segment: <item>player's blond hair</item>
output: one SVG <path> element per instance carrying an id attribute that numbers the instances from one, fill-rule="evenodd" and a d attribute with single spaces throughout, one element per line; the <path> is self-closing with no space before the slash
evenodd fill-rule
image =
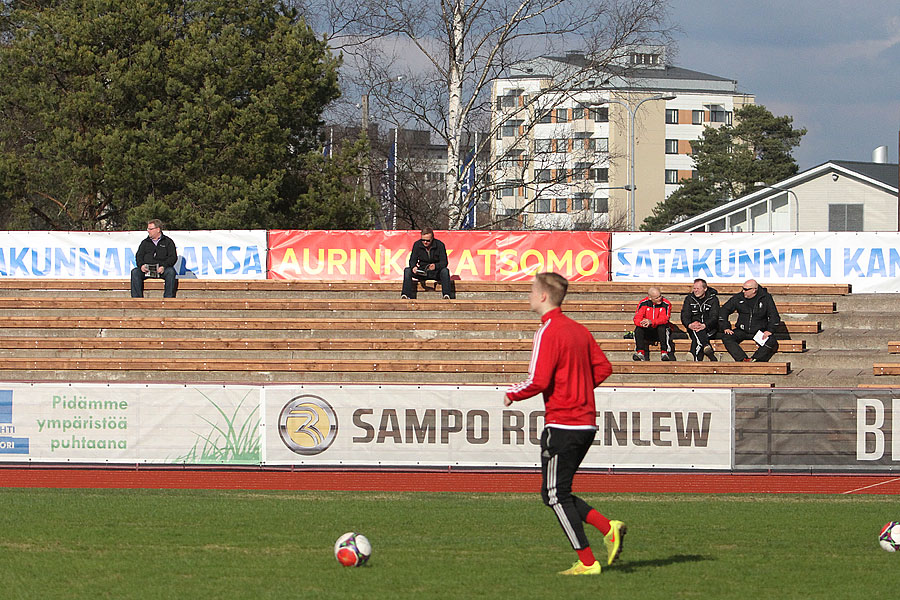
<path id="1" fill-rule="evenodd" d="M 548 298 L 553 305 L 559 307 L 562 303 L 566 295 L 569 281 L 559 273 L 548 272 L 536 274 L 535 280 L 548 295 Z"/>

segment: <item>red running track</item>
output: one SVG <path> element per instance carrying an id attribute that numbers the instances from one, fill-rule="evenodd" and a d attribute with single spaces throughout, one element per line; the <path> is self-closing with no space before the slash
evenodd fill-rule
<path id="1" fill-rule="evenodd" d="M 22 488 L 221 489 L 387 491 L 462 492 L 538 492 L 540 485 L 540 474 L 535 472 L 446 471 L 266 471 L 186 469 L 182 470 L 142 469 L 86 469 L 29 467 L 0 469 L 0 487 Z M 576 477 L 575 489 L 582 493 L 730 493 L 859 494 L 900 494 L 900 476 L 880 475 L 684 473 L 581 473 Z"/>

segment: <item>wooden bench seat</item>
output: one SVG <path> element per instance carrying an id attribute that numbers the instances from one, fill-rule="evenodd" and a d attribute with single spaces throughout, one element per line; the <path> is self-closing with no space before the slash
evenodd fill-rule
<path id="1" fill-rule="evenodd" d="M 243 280 L 179 279 L 179 290 L 256 291 L 301 292 L 306 291 L 394 291 L 399 295 L 401 281 L 399 277 L 394 281 L 299 280 Z M 119 290 L 126 292 L 131 288 L 128 279 L 82 279 L 0 278 L 0 289 L 19 290 Z M 690 292 L 691 284 L 687 282 L 583 282 L 575 281 L 570 284 L 570 293 L 609 293 L 634 294 L 636 301 L 643 297 L 650 286 L 659 287 L 664 295 L 683 296 Z M 762 283 L 775 297 L 786 295 L 845 295 L 851 292 L 850 284 L 812 283 L 794 284 Z M 474 281 L 462 279 L 455 282 L 457 293 L 476 292 L 514 292 L 527 295 L 532 280 L 495 282 L 491 281 Z M 721 296 L 740 292 L 741 283 L 709 283 L 717 289 Z M 146 280 L 145 289 L 162 289 L 162 282 L 157 280 Z"/>
<path id="2" fill-rule="evenodd" d="M 900 354 L 900 341 L 889 341 L 888 345 L 889 353 L 894 354 Z"/>
<path id="3" fill-rule="evenodd" d="M 412 317 L 368 319 L 331 318 L 237 318 L 215 317 L 128 317 L 124 318 L 102 317 L 17 316 L 7 324 L 7 328 L 50 329 L 140 329 L 275 330 L 297 331 L 306 330 L 392 330 L 487 331 L 533 331 L 536 327 L 537 319 L 471 319 L 447 317 L 439 319 L 419 319 Z M 616 332 L 623 333 L 634 329 L 632 320 L 579 320 L 592 332 Z M 777 333 L 802 334 L 820 333 L 821 323 L 817 321 L 785 321 Z"/>
<path id="4" fill-rule="evenodd" d="M 418 372 L 439 373 L 527 373 L 529 361 L 371 360 L 292 359 L 288 360 L 222 359 L 180 359 L 169 361 L 142 361 L 101 358 L 16 358 L 0 360 L 0 371 L 16 370 L 41 371 L 109 371 L 198 372 L 214 371 L 263 372 L 393 372 L 414 373 Z M 613 361 L 613 373 L 686 375 L 709 374 L 758 375 L 787 375 L 790 371 L 790 363 L 778 363 L 692 362 L 688 361 L 654 362 Z"/>
<path id="5" fill-rule="evenodd" d="M 900 364 L 894 363 L 875 363 L 873 366 L 873 374 L 876 376 L 881 376 L 900 375 Z"/>
<path id="6" fill-rule="evenodd" d="M 474 311 L 507 311 L 530 312 L 528 300 L 485 300 L 465 299 L 449 301 L 438 299 L 421 299 L 405 301 L 381 298 L 360 299 L 294 298 L 194 298 L 170 299 L 94 298 L 0 297 L 0 309 L 5 310 L 171 310 L 176 311 L 195 310 L 246 311 L 262 310 L 277 311 L 388 311 L 394 312 L 437 311 L 445 312 Z M 633 313 L 637 302 L 617 301 L 590 301 L 574 300 L 563 305 L 566 312 L 596 312 Z M 778 304 L 779 312 L 789 314 L 830 314 L 836 312 L 835 302 L 783 302 Z"/>
<path id="7" fill-rule="evenodd" d="M 102 350 L 106 349 L 141 350 L 296 350 L 402 351 L 406 350 L 429 351 L 531 351 L 533 341 L 529 338 L 508 339 L 454 338 L 419 339 L 377 338 L 304 338 L 290 339 L 268 338 L 166 338 L 54 337 L 41 338 L 35 337 L 0 336 L 0 349 L 38 349 L 42 350 L 67 349 Z M 632 352 L 634 348 L 633 340 L 618 338 L 597 338 L 599 345 L 607 352 Z M 794 353 L 805 351 L 805 340 L 784 340 L 779 342 L 779 352 Z M 689 340 L 675 340 L 676 352 L 689 352 Z M 744 341 L 741 346 L 748 351 L 755 350 L 756 344 L 751 341 Z M 719 352 L 725 352 L 721 341 L 714 340 L 713 347 Z"/>

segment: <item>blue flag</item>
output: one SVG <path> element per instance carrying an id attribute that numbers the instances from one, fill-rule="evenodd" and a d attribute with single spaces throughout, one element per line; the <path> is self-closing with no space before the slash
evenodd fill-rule
<path id="1" fill-rule="evenodd" d="M 460 174 L 461 178 L 460 187 L 461 198 L 465 213 L 461 227 L 463 229 L 471 229 L 475 227 L 476 223 L 475 207 L 477 198 L 473 192 L 475 184 L 475 149 L 466 158 L 464 163 L 460 168 Z"/>

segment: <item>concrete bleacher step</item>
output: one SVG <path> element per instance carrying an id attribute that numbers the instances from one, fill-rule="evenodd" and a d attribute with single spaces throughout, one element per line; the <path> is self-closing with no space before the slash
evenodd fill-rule
<path id="1" fill-rule="evenodd" d="M 528 310 L 527 295 L 531 283 L 459 282 L 457 301 L 443 301 L 433 292 L 422 293 L 417 301 L 399 301 L 398 282 L 217 282 L 184 280 L 177 299 L 161 300 L 159 282 L 149 282 L 147 299 L 129 299 L 127 282 L 98 283 L 94 281 L 23 283 L 0 279 L 0 313 L 7 318 L 0 334 L 0 355 L 9 366 L 1 371 L 5 380 L 48 381 L 307 382 L 505 384 L 523 380 L 526 368 L 516 371 L 509 365 L 526 365 L 539 319 Z M 564 309 L 592 329 L 616 367 L 608 385 L 751 386 L 851 386 L 876 380 L 870 359 L 861 375 L 855 353 L 841 355 L 844 341 L 857 340 L 838 325 L 844 317 L 885 318 L 870 307 L 882 305 L 883 297 L 857 304 L 846 286 L 769 286 L 787 320 L 790 340 L 780 338 L 781 352 L 769 363 L 733 363 L 716 340 L 720 362 L 693 363 L 687 354 L 688 340 L 676 340 L 676 363 L 630 361 L 634 341 L 621 336 L 634 327 L 629 315 L 649 284 L 617 283 L 582 284 L 573 281 Z M 78 368 L 31 368 L 17 360 L 81 360 Z M 678 307 L 689 287 L 683 284 L 666 284 L 662 289 Z M 151 369 L 139 360 L 143 358 L 179 363 L 168 369 Z M 415 363 L 446 363 L 448 371 L 415 370 Z M 478 372 L 476 363 L 508 365 L 496 372 Z M 139 366 L 102 369 L 98 359 Z M 229 360 L 240 362 L 245 370 L 215 370 Z M 891 331 L 857 328 L 872 340 Z M 396 370 L 371 370 L 375 364 L 391 364 Z M 843 361 L 851 360 L 853 368 L 836 368 Z M 888 358 L 886 339 L 878 351 Z M 595 318 L 607 312 L 611 318 Z"/>
<path id="2" fill-rule="evenodd" d="M 434 338 L 430 339 L 388 338 L 176 338 L 62 337 L 42 338 L 7 336 L 0 335 L 0 350 L 72 350 L 87 351 L 110 350 L 121 351 L 125 350 L 210 351 L 371 351 L 381 352 L 414 351 L 445 352 L 464 351 L 494 352 L 507 351 L 532 351 L 532 338 Z M 618 338 L 596 338 L 604 352 L 634 352 L 634 340 Z M 782 340 L 778 350 L 783 353 L 797 353 L 805 351 L 805 340 Z M 688 353 L 690 344 L 689 340 L 675 340 L 676 352 Z M 721 340 L 713 340 L 712 345 L 717 352 L 725 352 Z M 752 351 L 757 346 L 749 340 L 741 344 L 745 350 Z"/>
<path id="3" fill-rule="evenodd" d="M 192 290 L 261 291 L 303 292 L 320 291 L 359 291 L 363 292 L 384 291 L 398 292 L 400 281 L 316 280 L 241 280 L 179 279 L 179 292 Z M 119 279 L 83 279 L 5 278 L 0 280 L 0 290 L 112 290 L 129 291 L 130 281 Z M 569 285 L 570 293 L 613 293 L 644 294 L 650 285 L 657 287 L 666 295 L 690 293 L 690 285 L 686 283 L 622 282 L 593 282 L 575 281 Z M 771 294 L 846 295 L 850 293 L 850 286 L 846 284 L 828 284 L 804 283 L 800 284 L 771 284 L 766 286 Z M 456 284 L 457 292 L 516 292 L 528 294 L 531 284 L 531 280 L 513 281 L 476 281 L 458 280 Z M 723 283 L 709 282 L 721 294 L 734 294 L 741 290 L 741 283 Z M 161 290 L 163 282 L 149 279 L 145 284 L 145 290 Z"/>
<path id="4" fill-rule="evenodd" d="M 422 318 L 418 316 L 408 316 L 396 318 L 286 318 L 252 317 L 243 318 L 206 316 L 202 318 L 194 317 L 86 317 L 82 316 L 58 317 L 17 316 L 10 324 L 9 329 L 27 329 L 31 330 L 50 329 L 101 329 L 221 330 L 257 331 L 262 330 L 289 331 L 318 331 L 323 332 L 335 330 L 356 331 L 391 330 L 404 331 L 416 330 L 421 331 L 534 331 L 537 322 L 535 318 L 519 319 L 472 319 L 455 316 L 446 316 L 442 318 Z M 616 332 L 623 333 L 633 330 L 634 324 L 629 320 L 603 320 L 579 319 L 591 332 Z M 821 323 L 817 321 L 784 321 L 778 331 L 793 334 L 813 334 L 821 331 Z"/>
<path id="5" fill-rule="evenodd" d="M 35 310 L 62 311 L 68 314 L 79 314 L 72 311 L 89 311 L 95 315 L 98 311 L 176 311 L 181 314 L 187 311 L 292 312 L 390 312 L 510 312 L 531 313 L 528 300 L 446 300 L 432 299 L 403 301 L 394 299 L 262 298 L 249 299 L 239 298 L 152 299 L 110 298 L 53 298 L 31 297 L 0 297 L 0 314 L 31 314 Z M 634 313 L 636 303 L 616 300 L 576 300 L 565 303 L 566 313 Z M 780 312 L 787 314 L 831 314 L 835 312 L 835 302 L 783 302 L 779 307 Z"/>
<path id="6" fill-rule="evenodd" d="M 15 380 L 34 380 L 65 381 L 161 381 L 182 383 L 239 381 L 261 383 L 269 382 L 294 383 L 324 382 L 445 383 L 457 384 L 478 383 L 506 384 L 523 380 L 528 367 L 528 361 L 349 360 L 275 360 L 225 359 L 161 361 L 156 362 L 108 359 L 7 358 L 0 362 L 0 377 Z M 757 382 L 774 374 L 786 374 L 790 369 L 789 363 L 635 363 L 613 362 L 614 374 L 609 383 L 629 374 L 648 376 L 702 373 L 711 377 L 710 382 L 734 383 Z"/>

